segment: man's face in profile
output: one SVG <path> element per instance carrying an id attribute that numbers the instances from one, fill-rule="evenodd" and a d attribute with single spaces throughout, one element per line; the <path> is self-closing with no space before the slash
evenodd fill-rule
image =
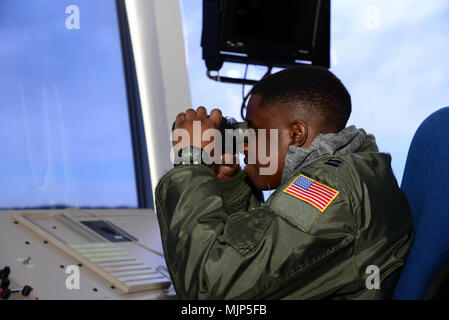
<path id="1" fill-rule="evenodd" d="M 244 148 L 245 158 L 245 166 L 244 171 L 249 177 L 258 189 L 263 190 L 270 190 L 275 189 L 280 185 L 288 147 L 292 142 L 290 125 L 283 117 L 274 114 L 278 108 L 268 109 L 260 107 L 261 96 L 256 94 L 251 96 L 248 105 L 246 119 L 250 128 L 256 131 L 256 150 L 250 150 L 246 143 Z M 278 169 L 272 174 L 264 174 L 263 171 L 271 165 Z M 260 129 L 266 130 L 266 139 L 262 139 Z M 274 136 L 270 134 L 270 130 L 276 129 L 278 133 Z M 256 159 L 255 164 L 248 164 L 248 159 Z M 266 152 L 259 152 L 264 144 Z M 262 161 L 267 157 L 271 162 Z M 277 165 L 272 163 L 271 161 L 277 161 Z M 253 153 L 255 151 L 255 154 L 249 155 L 249 152 Z M 272 140 L 277 139 L 277 141 Z"/>

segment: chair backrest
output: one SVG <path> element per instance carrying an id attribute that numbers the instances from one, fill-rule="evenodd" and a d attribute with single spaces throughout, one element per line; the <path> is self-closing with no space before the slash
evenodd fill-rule
<path id="1" fill-rule="evenodd" d="M 449 106 L 436 112 L 424 121 L 415 134 L 410 147 L 401 187 L 409 201 L 413 219 L 413 226 L 416 234 L 415 239 L 394 293 L 393 299 L 410 300 L 423 299 L 430 284 L 440 268 L 449 257 Z"/>

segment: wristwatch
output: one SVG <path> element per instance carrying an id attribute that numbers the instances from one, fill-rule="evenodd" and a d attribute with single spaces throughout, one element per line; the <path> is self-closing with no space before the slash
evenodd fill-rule
<path id="1" fill-rule="evenodd" d="M 175 160 L 174 167 L 177 167 L 183 165 L 203 165 L 208 166 L 211 164 L 208 160 L 209 158 L 206 152 L 201 148 L 194 146 L 187 146 L 180 149 L 175 156 Z"/>

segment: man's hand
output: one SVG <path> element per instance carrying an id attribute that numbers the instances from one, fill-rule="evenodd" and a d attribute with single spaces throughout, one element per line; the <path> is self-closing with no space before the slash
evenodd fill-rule
<path id="1" fill-rule="evenodd" d="M 213 129 L 218 130 L 222 117 L 222 112 L 218 109 L 213 109 L 208 117 L 207 110 L 203 107 L 199 107 L 196 111 L 193 109 L 189 109 L 184 113 L 179 113 L 175 120 L 174 137 L 173 145 L 175 154 L 180 149 L 187 146 L 194 146 L 202 148 L 207 152 L 214 150 L 221 150 L 221 146 L 215 146 L 213 138 L 208 134 L 203 141 L 203 135 L 206 130 Z M 220 164 L 213 163 L 212 168 L 218 179 L 223 180 L 227 180 L 232 178 L 238 174 L 239 170 L 238 157 L 231 155 L 222 155 Z M 175 131 L 178 129 L 182 129 L 184 131 Z M 211 157 L 214 157 L 213 151 L 211 155 Z M 229 162 L 233 162 L 230 164 L 225 164 Z"/>
<path id="2" fill-rule="evenodd" d="M 178 114 L 175 121 L 175 138 L 182 138 L 173 141 L 175 152 L 180 149 L 187 146 L 196 146 L 204 149 L 212 142 L 209 140 L 203 140 L 203 135 L 206 130 L 211 129 L 218 129 L 223 115 L 219 109 L 213 109 L 209 117 L 207 114 L 207 110 L 203 107 L 199 107 L 196 111 L 193 109 L 189 109 L 184 113 Z M 184 134 L 177 134 L 176 129 L 184 130 Z M 201 126 L 198 126 L 196 131 L 194 130 L 195 122 Z"/>
<path id="3" fill-rule="evenodd" d="M 228 180 L 233 178 L 239 173 L 240 169 L 239 160 L 237 155 L 224 154 L 223 156 L 222 154 L 222 159 L 221 164 L 214 164 L 213 167 L 214 172 L 219 180 Z M 231 164 L 226 164 L 229 163 Z"/>

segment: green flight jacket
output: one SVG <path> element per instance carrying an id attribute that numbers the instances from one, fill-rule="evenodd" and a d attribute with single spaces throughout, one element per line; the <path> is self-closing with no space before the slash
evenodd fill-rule
<path id="1" fill-rule="evenodd" d="M 379 153 L 373 138 L 367 137 L 365 144 L 355 153 L 322 157 L 302 168 L 272 194 L 264 204 L 260 204 L 260 193 L 253 189 L 243 172 L 231 180 L 220 182 L 209 168 L 202 166 L 186 166 L 175 168 L 163 176 L 156 189 L 156 206 L 166 263 L 178 298 L 187 299 L 390 299 L 414 237 L 408 202 L 398 185 L 391 168 L 391 158 L 389 154 Z M 289 194 L 284 191 L 301 174 L 339 192 L 323 213 L 311 204 Z M 374 288 L 376 275 L 380 281 L 379 289 Z"/>

